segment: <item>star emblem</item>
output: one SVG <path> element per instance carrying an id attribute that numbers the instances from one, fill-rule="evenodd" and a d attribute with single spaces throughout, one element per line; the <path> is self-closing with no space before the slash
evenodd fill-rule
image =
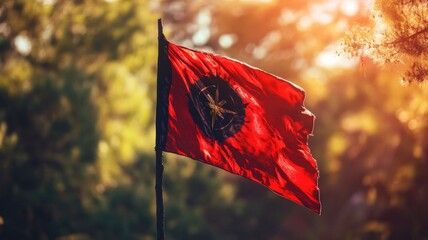
<path id="1" fill-rule="evenodd" d="M 189 112 L 197 126 L 205 135 L 214 140 L 221 142 L 232 136 L 239 131 L 244 123 L 246 106 L 237 92 L 221 77 L 209 75 L 202 77 L 190 86 L 188 105 L 189 107 Z"/>
<path id="2" fill-rule="evenodd" d="M 224 119 L 223 113 L 227 113 L 235 115 L 238 114 L 235 112 L 222 107 L 228 102 L 225 100 L 223 100 L 219 101 L 219 91 L 217 86 L 215 92 L 215 93 L 215 97 L 213 100 L 213 97 L 208 93 L 206 96 L 208 101 L 208 105 L 211 110 L 210 112 L 211 116 L 211 127 L 214 128 L 214 125 L 217 117 L 219 117 L 222 119 Z"/>

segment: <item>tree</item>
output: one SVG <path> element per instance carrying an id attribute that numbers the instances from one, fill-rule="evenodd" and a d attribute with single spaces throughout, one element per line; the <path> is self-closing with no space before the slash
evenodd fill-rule
<path id="1" fill-rule="evenodd" d="M 152 215 L 148 209 L 153 199 L 149 181 L 138 183 L 140 192 L 130 188 L 129 178 L 123 176 L 124 166 L 142 161 L 141 171 L 151 169 L 150 158 L 145 155 L 144 161 L 138 156 L 145 146 L 146 135 L 150 134 L 150 124 L 152 117 L 149 110 L 154 105 L 147 85 L 155 83 L 156 37 L 150 38 L 145 34 L 155 32 L 155 15 L 149 11 L 147 1 L 110 2 L 106 1 L 55 1 L 8 0 L 0 2 L 0 211 L 0 239 L 54 239 L 71 236 L 104 239 L 121 239 L 136 236 L 153 235 L 154 227 L 150 220 Z M 116 235 L 102 230 L 103 226 L 116 226 Z M 127 212 L 128 203 L 137 214 Z M 136 221 L 144 226 L 135 228 Z M 145 177 L 150 180 L 153 174 Z"/>
<path id="2" fill-rule="evenodd" d="M 428 11 L 428 2 L 421 0 L 395 0 L 391 1 L 385 0 L 375 0 L 372 7 L 372 25 L 363 27 L 356 27 L 349 31 L 343 42 L 344 50 L 352 56 L 366 56 L 373 59 L 377 63 L 393 66 L 401 65 L 402 79 L 404 83 L 422 83 L 428 81 L 428 65 L 426 60 L 428 57 L 428 21 L 427 17 Z"/>

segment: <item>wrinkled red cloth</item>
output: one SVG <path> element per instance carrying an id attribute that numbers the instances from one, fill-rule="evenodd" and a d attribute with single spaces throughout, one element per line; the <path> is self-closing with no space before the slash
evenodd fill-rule
<path id="1" fill-rule="evenodd" d="M 170 89 L 168 97 L 168 122 L 167 126 L 165 151 L 189 157 L 198 161 L 212 165 L 262 184 L 274 192 L 319 214 L 321 210 L 319 196 L 317 163 L 311 154 L 308 145 L 308 135 L 312 134 L 315 116 L 303 106 L 305 95 L 304 90 L 295 84 L 233 59 L 205 52 L 194 50 L 168 43 L 167 50 L 168 58 L 171 64 L 171 72 Z M 216 85 L 220 94 L 213 91 L 210 96 L 205 96 L 208 103 L 201 103 L 197 106 L 192 106 L 192 88 L 200 85 L 200 78 L 214 76 L 225 81 L 242 100 L 245 110 L 242 123 L 236 127 L 232 133 L 220 140 L 208 135 L 210 128 L 215 128 L 215 123 L 223 120 L 229 113 L 230 122 L 234 121 L 237 109 L 225 109 L 226 100 L 221 100 L 222 89 Z M 205 122 L 206 132 L 195 122 L 195 117 L 189 108 L 206 108 L 211 109 L 207 116 L 198 116 Z M 207 86 L 201 85 L 199 91 L 205 94 Z M 196 111 L 196 115 L 205 113 Z"/>

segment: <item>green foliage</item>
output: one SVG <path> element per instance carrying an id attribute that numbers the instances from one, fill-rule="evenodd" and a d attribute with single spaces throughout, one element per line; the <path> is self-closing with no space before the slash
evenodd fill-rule
<path id="1" fill-rule="evenodd" d="M 68 222 L 69 217 L 77 219 L 84 216 L 84 202 L 91 190 L 91 186 L 98 177 L 93 166 L 96 159 L 96 147 L 98 143 L 98 135 L 95 124 L 96 120 L 96 111 L 90 100 L 90 93 L 87 88 L 81 87 L 82 82 L 90 82 L 73 69 L 68 69 L 63 72 L 63 76 L 54 75 L 50 76 L 34 76 L 32 89 L 25 93 L 13 95 L 3 88 L 1 90 L 1 122 L 4 130 L 2 134 L 2 147 L 0 153 L 1 178 L 0 211 L 6 226 L 3 236 L 14 239 L 27 238 L 31 236 L 43 236 L 51 238 L 66 233 L 71 229 L 76 229 L 76 222 Z"/>
<path id="2" fill-rule="evenodd" d="M 150 160 L 153 156 L 140 159 L 137 154 L 144 149 L 145 135 L 150 133 L 149 125 L 152 120 L 149 109 L 155 105 L 149 95 L 149 87 L 154 85 L 155 77 L 154 69 L 156 53 L 155 37 L 149 38 L 144 33 L 153 31 L 156 17 L 148 11 L 147 2 L 128 2 L 124 3 L 99 1 L 5 1 L 0 4 L 0 56 L 1 60 L 0 73 L 0 173 L 0 239 L 40 239 L 73 238 L 92 239 L 153 238 L 153 213 L 148 210 L 153 200 L 150 180 L 138 185 L 141 190 L 136 191 L 127 178 L 122 179 L 124 169 L 120 166 L 137 162 L 145 163 L 139 167 L 149 173 L 146 179 L 152 179 Z M 153 26 L 144 24 L 153 21 Z"/>

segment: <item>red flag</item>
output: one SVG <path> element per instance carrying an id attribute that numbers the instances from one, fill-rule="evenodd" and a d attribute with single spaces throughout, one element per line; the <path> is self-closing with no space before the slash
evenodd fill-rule
<path id="1" fill-rule="evenodd" d="M 160 49 L 160 62 L 162 68 L 158 83 L 160 90 L 157 103 L 164 110 L 158 113 L 163 121 L 157 129 L 157 149 L 185 156 L 223 169 L 242 176 L 266 186 L 274 192 L 315 212 L 320 214 L 319 189 L 317 185 L 318 175 L 317 165 L 311 154 L 307 143 L 308 135 L 312 133 L 315 116 L 302 106 L 306 93 L 299 86 L 238 61 L 210 53 L 193 50 L 170 43 L 163 39 Z"/>

